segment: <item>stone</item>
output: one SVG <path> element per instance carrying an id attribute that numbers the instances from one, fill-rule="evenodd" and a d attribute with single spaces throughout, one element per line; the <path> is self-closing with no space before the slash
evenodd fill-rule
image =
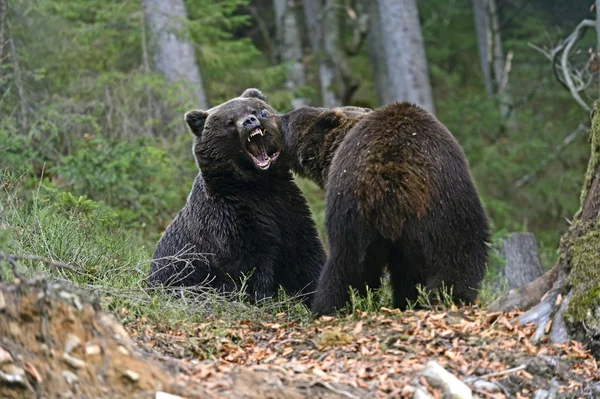
<path id="1" fill-rule="evenodd" d="M 85 367 L 86 363 L 82 360 L 73 356 L 72 356 L 67 353 L 63 353 L 63 358 L 66 363 L 70 366 L 76 369 L 80 369 Z"/>
<path id="2" fill-rule="evenodd" d="M 435 361 L 429 361 L 423 369 L 418 373 L 423 376 L 424 376 L 429 384 L 433 387 L 443 391 L 443 397 L 446 399 L 472 399 L 472 394 L 471 389 L 456 377 L 447 371 Z"/>
<path id="3" fill-rule="evenodd" d="M 86 356 L 100 355 L 99 354 L 101 353 L 101 347 L 97 344 L 90 344 L 88 343 L 85 348 L 85 352 Z"/>
<path id="4" fill-rule="evenodd" d="M 73 334 L 69 333 L 66 340 L 64 350 L 65 353 L 70 354 L 72 350 L 81 344 L 81 339 L 77 336 Z"/>
<path id="5" fill-rule="evenodd" d="M 164 392 L 160 391 L 157 391 L 155 395 L 155 399 L 184 399 L 182 397 Z"/>
<path id="6" fill-rule="evenodd" d="M 13 361 L 13 359 L 9 352 L 0 347 L 0 366 L 6 363 L 12 363 Z"/>
<path id="7" fill-rule="evenodd" d="M 139 380 L 140 376 L 140 374 L 128 369 L 123 373 L 124 377 L 125 377 L 132 382 L 136 382 Z"/>
<path id="8" fill-rule="evenodd" d="M 72 386 L 74 384 L 78 382 L 79 382 L 79 377 L 75 374 L 72 372 L 68 370 L 64 370 L 62 373 L 62 375 L 65 379 L 68 384 Z"/>

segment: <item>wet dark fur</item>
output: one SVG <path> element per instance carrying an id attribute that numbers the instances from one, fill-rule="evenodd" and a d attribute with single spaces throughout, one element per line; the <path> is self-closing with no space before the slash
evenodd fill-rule
<path id="1" fill-rule="evenodd" d="M 274 112 L 257 89 L 249 89 L 241 96 L 207 111 L 191 111 L 186 114 L 186 120 L 195 135 L 193 149 L 200 172 L 196 178 L 186 204 L 171 223 L 158 243 L 154 253 L 149 281 L 175 286 L 207 285 L 228 292 L 239 288 L 244 275 L 251 276 L 247 282 L 247 292 L 253 300 L 272 296 L 281 284 L 289 294 L 313 292 L 321 269 L 325 261 L 325 255 L 307 204 L 287 167 L 276 162 L 267 170 L 258 170 L 242 148 L 244 136 L 240 133 L 241 121 L 254 111 L 265 109 L 270 113 Z M 267 148 L 281 148 L 272 119 L 258 117 L 266 132 Z M 235 121 L 235 126 L 226 127 L 229 120 Z"/>
<path id="2" fill-rule="evenodd" d="M 313 180 L 326 190 L 326 227 L 329 246 L 329 256 L 321 274 L 313 307 L 318 314 L 325 314 L 344 306 L 348 299 L 348 287 L 352 286 L 364 292 L 365 283 L 373 289 L 379 286 L 384 266 L 388 264 L 394 293 L 394 305 L 402 309 L 417 298 L 417 283 L 431 290 L 444 286 L 452 287 L 454 299 L 471 303 L 476 297 L 486 269 L 489 234 L 488 221 L 469 171 L 468 163 L 459 145 L 449 131 L 433 116 L 419 107 L 406 103 L 396 103 L 373 111 L 346 107 L 330 110 L 309 107 L 298 109 L 277 117 L 284 143 L 284 153 L 294 171 Z"/>

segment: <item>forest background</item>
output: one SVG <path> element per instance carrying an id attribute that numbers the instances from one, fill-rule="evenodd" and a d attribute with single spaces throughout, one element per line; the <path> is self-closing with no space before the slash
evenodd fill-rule
<path id="1" fill-rule="evenodd" d="M 70 279 L 93 286 L 107 285 L 115 289 L 141 285 L 154 244 L 178 210 L 183 206 L 197 170 L 190 149 L 192 139 L 183 122 L 183 113 L 189 109 L 210 107 L 240 94 L 247 87 L 257 87 L 267 94 L 269 103 L 281 113 L 303 104 L 333 106 L 350 104 L 375 107 L 397 100 L 416 101 L 432 111 L 449 128 L 464 149 L 480 193 L 493 224 L 495 249 L 509 231 L 535 232 L 545 270 L 554 263 L 559 240 L 579 206 L 579 195 L 590 153 L 585 130 L 589 117 L 555 78 L 551 64 L 541 49 L 551 49 L 583 19 L 596 17 L 589 0 L 440 0 L 396 1 L 308 0 L 304 1 L 188 0 L 182 1 L 0 0 L 0 246 L 13 253 L 26 253 L 77 265 L 81 269 Z M 324 195 L 313 183 L 297 179 L 309 201 L 323 239 Z M 571 53 L 572 62 L 592 70 L 597 66 L 588 49 L 596 47 L 596 36 L 590 30 Z M 489 278 L 502 263 L 502 251 L 495 251 Z M 499 292 L 483 293 L 484 299 L 493 299 Z"/>

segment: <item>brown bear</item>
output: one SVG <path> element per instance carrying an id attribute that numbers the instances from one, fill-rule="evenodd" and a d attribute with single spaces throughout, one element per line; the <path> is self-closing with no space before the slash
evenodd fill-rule
<path id="1" fill-rule="evenodd" d="M 289 294 L 314 293 L 320 271 L 325 261 L 325 253 L 305 199 L 295 183 L 288 167 L 277 162 L 281 145 L 273 119 L 268 117 L 275 112 L 265 101 L 265 97 L 256 89 L 248 89 L 240 96 L 206 111 L 189 111 L 184 117 L 194 136 L 193 152 L 200 171 L 196 178 L 186 204 L 167 228 L 157 245 L 152 260 L 149 281 L 174 286 L 188 286 L 205 285 L 229 292 L 236 290 L 245 282 L 246 292 L 253 301 L 273 296 L 280 284 Z"/>
<path id="2" fill-rule="evenodd" d="M 275 117 L 284 143 L 282 153 L 294 171 L 313 180 L 326 190 L 326 229 L 329 248 L 328 258 L 321 274 L 312 309 L 318 314 L 327 314 L 347 304 L 349 285 L 364 293 L 365 285 L 374 288 L 379 287 L 384 265 L 388 265 L 394 294 L 394 305 L 403 309 L 418 296 L 417 283 L 429 290 L 439 289 L 443 284 L 451 290 L 454 299 L 469 303 L 475 299 L 485 273 L 488 253 L 489 225 L 462 149 L 447 128 L 432 115 L 418 106 L 407 103 L 396 103 L 375 110 L 353 107 L 332 109 L 305 107 Z"/>

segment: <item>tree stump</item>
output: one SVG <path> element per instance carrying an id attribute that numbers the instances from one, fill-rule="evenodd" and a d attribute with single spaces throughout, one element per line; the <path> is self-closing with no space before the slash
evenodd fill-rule
<path id="1" fill-rule="evenodd" d="M 542 271 L 537 244 L 533 233 L 520 232 L 518 233 L 512 233 L 508 239 L 504 240 L 503 247 L 506 260 L 506 265 L 502 273 L 502 275 L 507 284 L 508 289 L 513 289 L 521 287 L 533 281 L 542 275 Z"/>

